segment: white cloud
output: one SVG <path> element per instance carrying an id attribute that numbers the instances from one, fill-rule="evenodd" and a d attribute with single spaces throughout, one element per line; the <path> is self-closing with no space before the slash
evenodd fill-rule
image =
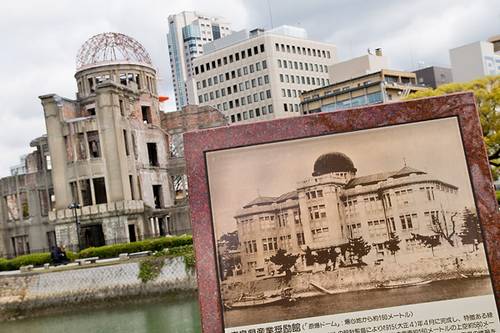
<path id="1" fill-rule="evenodd" d="M 0 1 L 0 119 L 2 126 L 0 133 L 0 149 L 2 156 L 0 163 L 0 176 L 7 175 L 9 166 L 17 164 L 21 155 L 30 151 L 29 142 L 35 137 L 44 133 L 45 127 L 42 108 L 38 96 L 49 93 L 55 93 L 73 99 L 76 88 L 74 77 L 76 53 L 81 45 L 90 37 L 101 32 L 112 31 L 120 32 L 134 37 L 146 47 L 159 71 L 160 92 L 172 98 L 165 106 L 166 111 L 175 109 L 170 73 L 166 35 L 168 29 L 167 16 L 185 10 L 196 10 L 207 14 L 224 17 L 231 22 L 234 30 L 259 26 L 270 27 L 269 3 L 271 7 L 274 26 L 284 24 L 299 25 L 307 29 L 311 38 L 335 43 L 343 59 L 364 53 L 368 47 L 382 47 L 396 68 L 408 69 L 420 59 L 427 64 L 446 64 L 448 60 L 448 48 L 485 38 L 500 32 L 494 30 L 500 18 L 500 2 L 492 0 L 397 1 L 323 0 L 296 1 L 278 0 L 250 0 L 228 1 L 219 0 L 155 1 L 110 0 L 106 1 L 18 0 L 20 1 Z"/>

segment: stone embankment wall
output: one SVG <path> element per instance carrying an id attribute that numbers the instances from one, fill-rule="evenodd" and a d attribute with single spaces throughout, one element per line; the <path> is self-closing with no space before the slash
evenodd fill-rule
<path id="1" fill-rule="evenodd" d="M 456 257 L 438 258 L 423 258 L 418 261 L 409 263 L 402 262 L 394 261 L 390 258 L 381 265 L 364 266 L 359 268 L 353 267 L 337 269 L 333 271 L 317 271 L 313 273 L 301 273 L 292 277 L 291 281 L 286 282 L 284 277 L 268 278 L 250 282 L 236 281 L 223 283 L 222 289 L 226 299 L 236 299 L 243 293 L 254 294 L 267 291 L 279 290 L 285 287 L 292 287 L 295 293 L 315 293 L 319 291 L 310 284 L 312 282 L 334 293 L 374 289 L 386 284 L 397 283 L 412 283 L 424 281 L 434 281 L 456 279 L 487 275 L 488 269 L 483 252 L 469 253 Z"/>
<path id="2" fill-rule="evenodd" d="M 144 283 L 138 278 L 139 270 L 139 262 L 133 262 L 106 266 L 83 268 L 70 270 L 38 273 L 30 273 L 0 276 L 0 320 L 10 319 L 28 314 L 31 310 L 54 308 L 65 306 L 113 300 L 114 299 L 156 296 L 170 292 L 196 290 L 196 279 L 194 270 L 186 269 L 183 257 L 167 258 L 160 274 L 156 279 Z"/>

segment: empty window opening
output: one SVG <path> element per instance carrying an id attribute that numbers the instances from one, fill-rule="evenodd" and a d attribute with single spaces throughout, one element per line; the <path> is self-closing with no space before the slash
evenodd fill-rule
<path id="1" fill-rule="evenodd" d="M 69 183 L 70 187 L 70 191 L 72 198 L 72 203 L 79 203 L 78 190 L 76 181 L 73 181 Z"/>
<path id="2" fill-rule="evenodd" d="M 129 151 L 129 147 L 127 135 L 127 131 L 125 130 L 123 130 L 123 134 L 125 150 L 127 156 L 129 156 L 130 152 Z"/>
<path id="3" fill-rule="evenodd" d="M 126 74 L 122 73 L 122 75 L 121 73 L 119 77 L 120 79 L 120 84 L 125 85 L 127 85 L 127 78 Z"/>
<path id="4" fill-rule="evenodd" d="M 86 225 L 81 227 L 81 242 L 82 248 L 97 247 L 105 245 L 104 235 L 102 225 Z M 115 242 L 118 240 L 114 240 Z"/>
<path id="5" fill-rule="evenodd" d="M 94 188 L 95 200 L 96 204 L 100 204 L 107 203 L 107 197 L 106 192 L 105 179 L 102 177 L 98 178 L 94 178 L 93 181 Z"/>
<path id="6" fill-rule="evenodd" d="M 140 89 L 141 89 L 141 83 L 139 74 L 135 74 L 135 81 L 137 85 L 137 88 Z"/>
<path id="7" fill-rule="evenodd" d="M 45 190 L 38 190 L 39 196 L 40 209 L 41 211 L 40 212 L 42 216 L 47 216 L 50 209 L 49 193 Z"/>
<path id="8" fill-rule="evenodd" d="M 95 108 L 91 108 L 87 109 L 87 111 L 88 115 L 93 116 L 97 115 L 96 114 Z"/>
<path id="9" fill-rule="evenodd" d="M 129 237 L 129 241 L 131 242 L 135 242 L 137 241 L 135 225 L 134 224 L 130 224 L 128 225 Z"/>
<path id="10" fill-rule="evenodd" d="M 14 256 L 24 255 L 25 254 L 29 254 L 30 252 L 29 240 L 27 235 L 21 235 L 23 236 L 19 236 L 13 237 L 11 238 L 12 244 L 14 251 Z"/>
<path id="11" fill-rule="evenodd" d="M 22 214 L 23 218 L 29 218 L 30 214 L 27 192 L 21 192 L 19 195 L 20 205 L 21 203 Z"/>
<path id="12" fill-rule="evenodd" d="M 91 158 L 99 158 L 101 157 L 100 144 L 99 135 L 98 131 L 88 131 L 87 134 L 88 143 L 90 155 Z"/>
<path id="13" fill-rule="evenodd" d="M 162 186 L 160 185 L 154 185 L 152 186 L 153 192 L 154 202 L 155 208 L 162 208 L 163 204 L 162 199 Z"/>
<path id="14" fill-rule="evenodd" d="M 120 99 L 119 102 L 119 107 L 121 116 L 124 116 L 124 103 L 122 99 Z"/>
<path id="15" fill-rule="evenodd" d="M 174 187 L 175 195 L 175 199 L 177 200 L 181 200 L 186 199 L 188 195 L 188 191 L 187 176 L 185 175 L 177 175 L 173 177 L 172 178 Z"/>
<path id="16" fill-rule="evenodd" d="M 47 242 L 49 246 L 49 249 L 51 249 L 55 246 L 57 245 L 56 236 L 56 235 L 55 231 L 48 231 L 47 233 L 46 231 Z"/>
<path id="17" fill-rule="evenodd" d="M 77 156 L 78 160 L 83 160 L 87 159 L 86 147 L 85 138 L 83 133 L 79 133 L 77 137 L 77 147 L 76 145 L 77 152 Z"/>
<path id="18" fill-rule="evenodd" d="M 80 180 L 80 191 L 82 199 L 82 206 L 87 206 L 92 205 L 92 199 L 90 182 L 89 178 L 84 180 Z"/>
<path id="19" fill-rule="evenodd" d="M 10 221 L 19 219 L 19 208 L 17 202 L 17 195 L 15 194 L 5 195 L 5 201 L 7 210 L 8 220 Z"/>
<path id="20" fill-rule="evenodd" d="M 95 92 L 95 90 L 94 81 L 92 77 L 89 77 L 88 79 L 89 89 L 91 93 Z"/>
<path id="21" fill-rule="evenodd" d="M 147 146 L 149 161 L 150 166 L 159 166 L 157 152 L 157 144 L 155 143 L 147 143 Z"/>
<path id="22" fill-rule="evenodd" d="M 135 200 L 134 190 L 133 181 L 133 176 L 131 175 L 129 175 L 129 182 L 131 197 L 132 200 Z"/>
<path id="23" fill-rule="evenodd" d="M 142 115 L 142 119 L 145 124 L 149 124 L 152 123 L 151 110 L 150 106 L 141 106 Z"/>

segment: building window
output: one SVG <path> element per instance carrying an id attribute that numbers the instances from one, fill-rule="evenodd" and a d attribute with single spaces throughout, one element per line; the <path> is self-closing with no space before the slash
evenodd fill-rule
<path id="1" fill-rule="evenodd" d="M 157 144 L 155 143 L 147 143 L 147 146 L 149 161 L 150 166 L 159 166 L 157 151 Z"/>
<path id="2" fill-rule="evenodd" d="M 300 246 L 305 244 L 304 233 L 298 233 L 296 234 L 297 238 L 297 244 Z"/>
<path id="3" fill-rule="evenodd" d="M 90 179 L 85 179 L 79 181 L 81 197 L 82 199 L 82 206 L 88 206 L 92 205 L 92 197 L 91 190 Z"/>
<path id="4" fill-rule="evenodd" d="M 142 119 L 145 124 L 150 124 L 152 123 L 152 119 L 151 110 L 150 106 L 141 106 L 142 118 Z"/>
<path id="5" fill-rule="evenodd" d="M 162 187 L 161 185 L 153 185 L 152 187 L 153 191 L 153 195 L 155 208 L 163 208 Z"/>
<path id="6" fill-rule="evenodd" d="M 87 137 L 90 154 L 91 159 L 92 158 L 99 158 L 101 157 L 100 144 L 99 135 L 98 131 L 91 131 L 87 132 Z"/>
<path id="7" fill-rule="evenodd" d="M 100 204 L 107 203 L 107 196 L 106 192 L 105 179 L 102 177 L 98 178 L 94 178 L 93 181 L 94 190 L 95 202 L 96 204 Z"/>
<path id="8" fill-rule="evenodd" d="M 130 152 L 129 151 L 129 146 L 128 142 L 127 131 L 125 130 L 123 130 L 124 145 L 125 147 L 126 156 L 129 156 Z"/>
<path id="9" fill-rule="evenodd" d="M 274 238 L 266 238 L 262 239 L 263 247 L 264 251 L 273 251 L 278 249 L 277 237 L 272 237 Z"/>
<path id="10" fill-rule="evenodd" d="M 401 215 L 400 218 L 402 230 L 413 229 L 413 224 L 415 221 L 417 217 L 417 214 L 407 214 L 405 215 Z"/>

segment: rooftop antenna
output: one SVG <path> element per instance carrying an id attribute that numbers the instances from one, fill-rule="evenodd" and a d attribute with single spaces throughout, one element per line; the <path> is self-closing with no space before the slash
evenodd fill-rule
<path id="1" fill-rule="evenodd" d="M 274 27 L 273 24 L 272 12 L 270 0 L 267 0 L 268 7 L 270 20 L 271 30 Z"/>
<path id="2" fill-rule="evenodd" d="M 407 162 L 405 157 L 403 157 L 404 168 L 405 167 L 407 167 Z"/>

